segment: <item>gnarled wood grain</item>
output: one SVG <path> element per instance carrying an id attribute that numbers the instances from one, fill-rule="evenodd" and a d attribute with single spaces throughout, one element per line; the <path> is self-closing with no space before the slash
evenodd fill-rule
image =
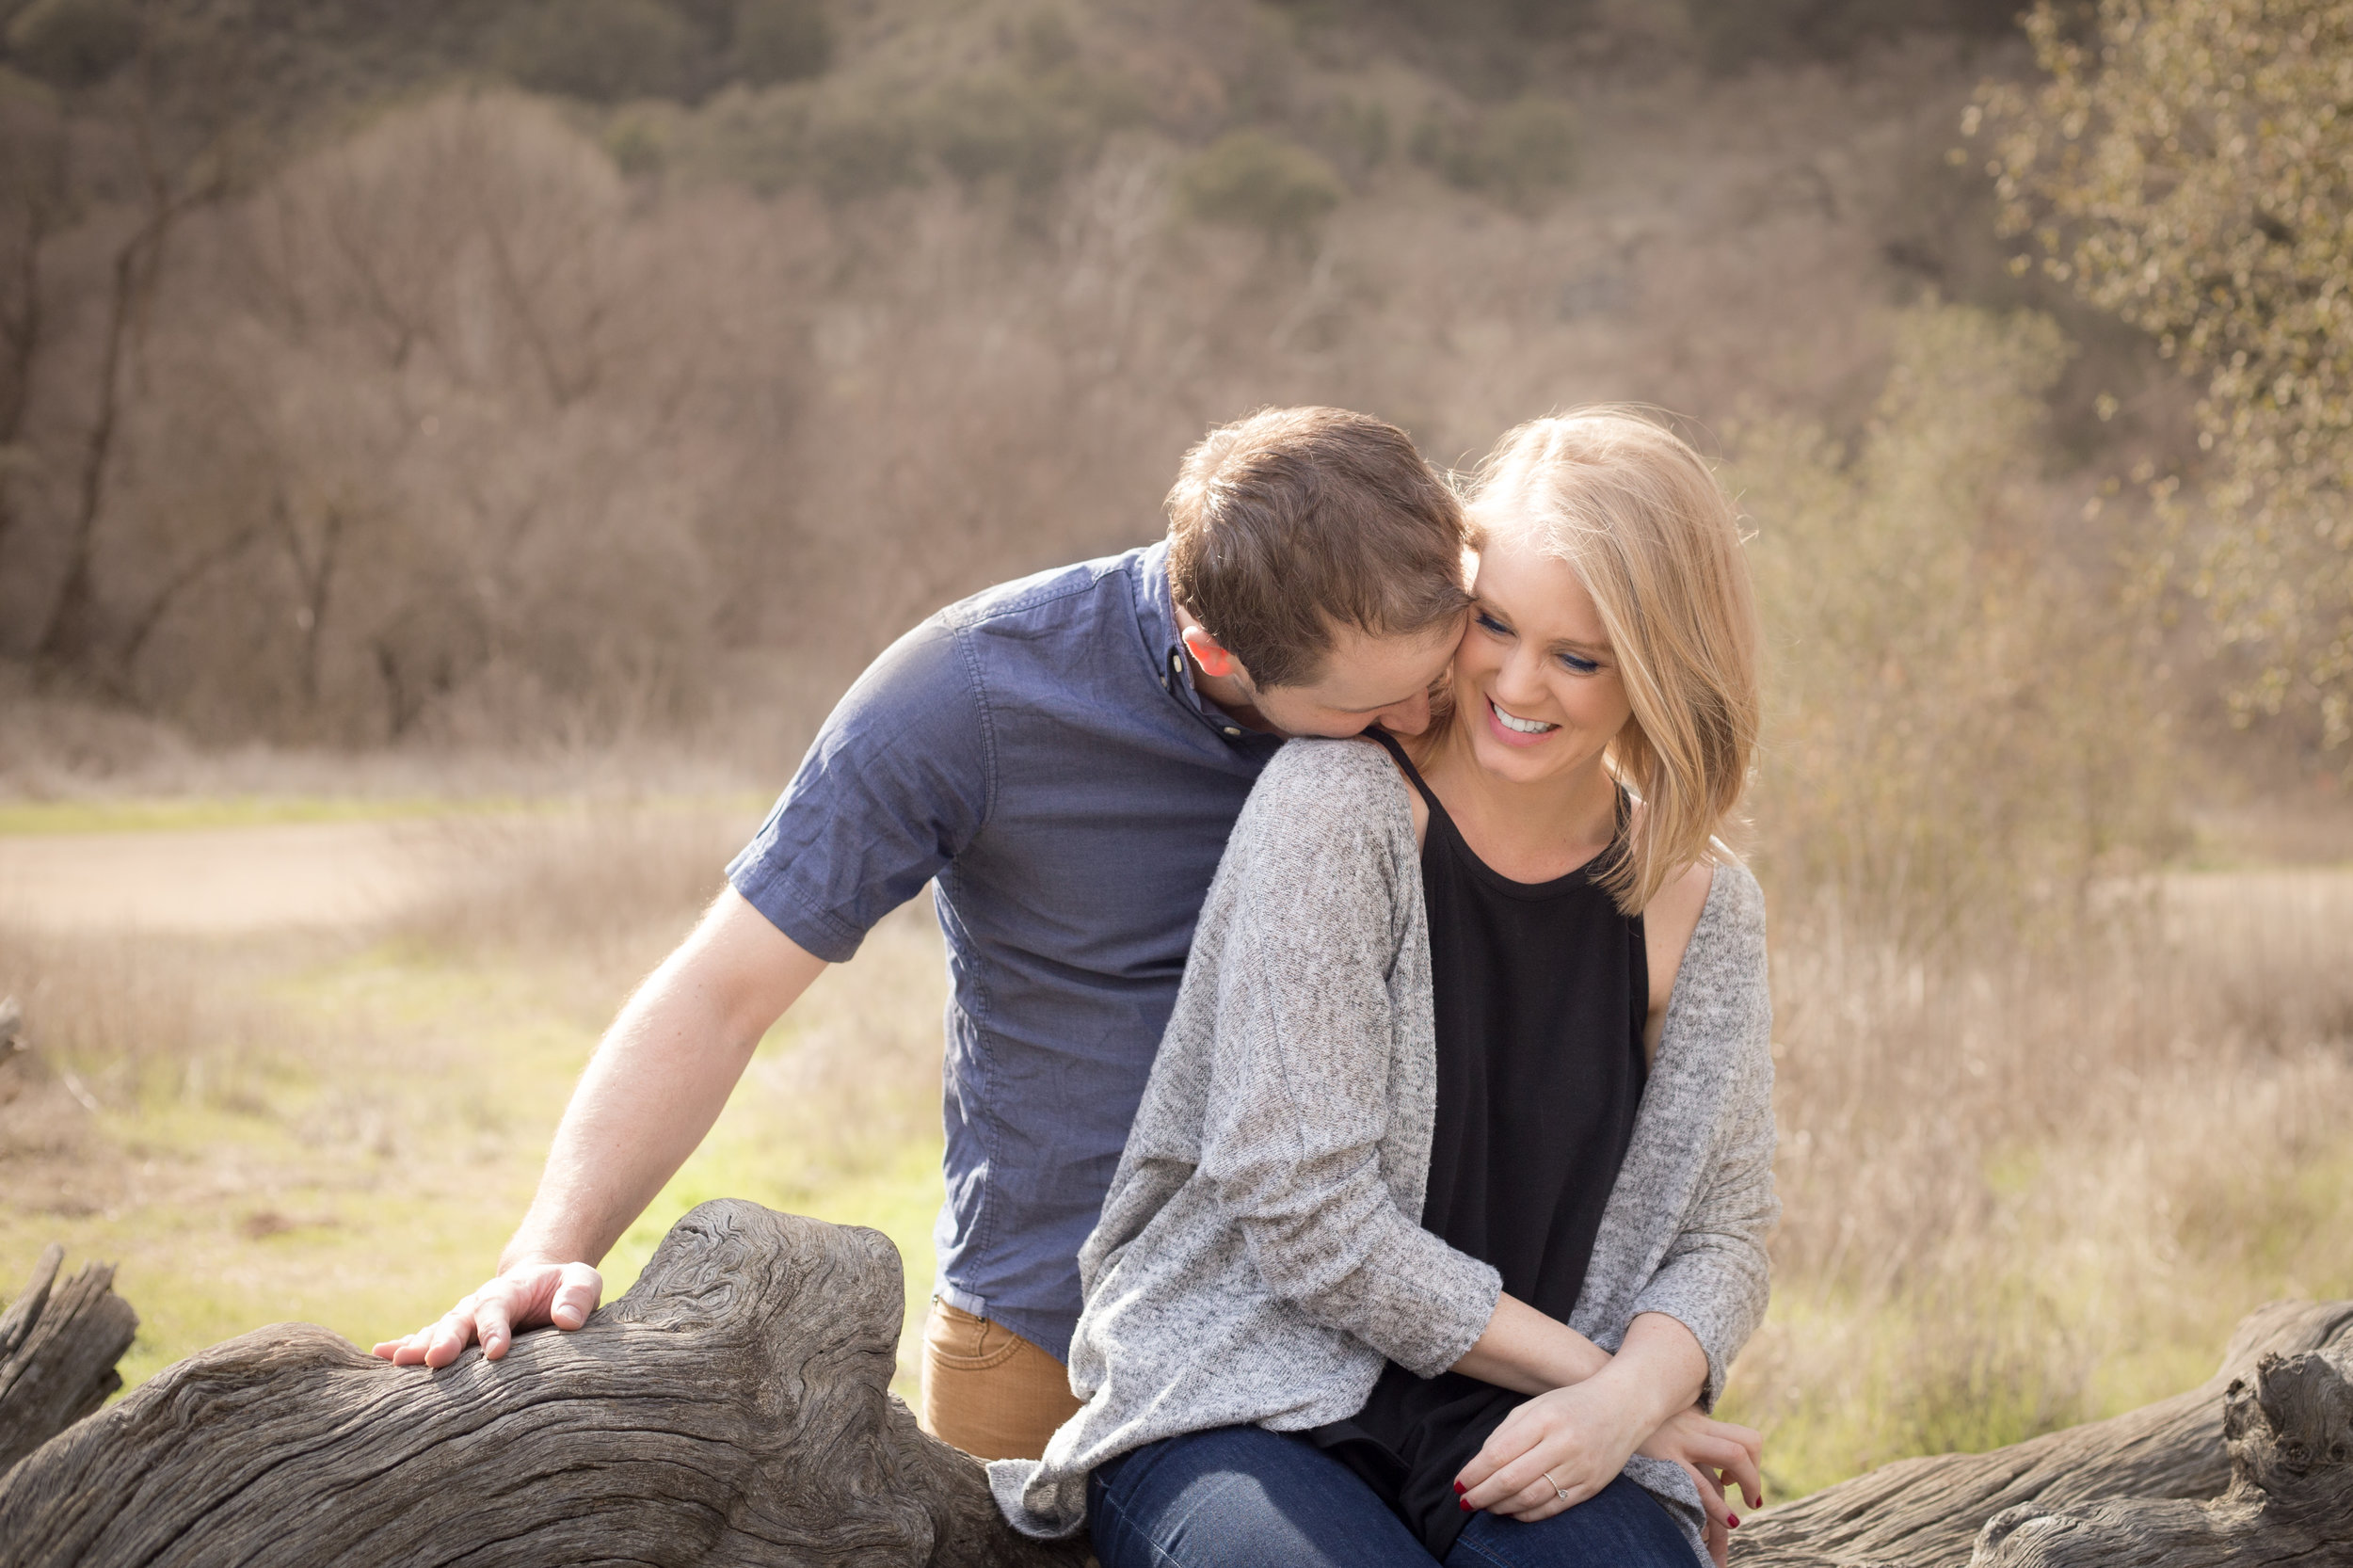
<path id="1" fill-rule="evenodd" d="M 56 1282 L 64 1251 L 54 1242 L 44 1250 L 28 1283 L 0 1318 L 0 1474 L 76 1421 L 95 1411 L 122 1383 L 114 1366 L 135 1337 L 136 1313 L 111 1290 L 114 1271 L 111 1265 L 88 1264 L 61 1285 Z"/>
<path id="2" fill-rule="evenodd" d="M 2196 1390 L 2127 1414 L 1986 1453 L 1907 1460 L 1745 1519 L 1732 1544 L 1735 1568 L 2053 1568 L 2103 1564 L 2202 1568 L 2203 1563 L 2299 1562 L 2306 1568 L 2353 1564 L 2353 1474 L 2344 1464 L 2314 1469 L 2293 1510 L 2247 1510 L 2280 1483 L 2280 1474 L 2266 1470 L 2243 1485 L 2234 1475 L 2234 1449 L 2252 1455 L 2260 1420 L 2226 1442 L 2226 1411 L 2236 1407 L 2247 1423 L 2245 1389 L 2268 1377 L 2283 1391 L 2274 1402 L 2284 1416 L 2289 1408 L 2275 1357 L 2295 1360 L 2316 1387 L 2327 1381 L 2310 1363 L 2339 1372 L 2353 1351 L 2353 1302 L 2270 1304 L 2240 1323 L 2216 1377 Z M 2275 1556 L 2200 1556 L 2189 1537 L 2227 1513 L 2253 1520 L 2227 1530 L 2233 1551 L 2279 1551 Z M 2293 1557 L 2287 1533 L 2262 1546 L 2255 1537 L 2290 1525 L 2315 1529 L 2318 1556 Z"/>
<path id="3" fill-rule="evenodd" d="M 392 1368 L 312 1325 L 278 1325 L 233 1339 L 176 1366 L 43 1447 L 0 1480 L 0 1538 L 9 1568 L 301 1568 L 451 1564 L 563 1568 L 578 1564 L 1020 1568 L 1084 1562 L 1082 1545 L 1028 1543 L 1000 1524 L 975 1462 L 919 1432 L 904 1405 L 888 1394 L 904 1297 L 896 1251 L 879 1233 L 777 1214 L 743 1201 L 704 1203 L 670 1232 L 636 1286 L 577 1334 L 528 1333 L 496 1364 L 472 1351 L 440 1372 Z"/>
<path id="4" fill-rule="evenodd" d="M 726 1201 L 699 1206 L 671 1232 L 635 1287 L 577 1334 L 530 1333 L 495 1365 L 472 1352 L 439 1373 L 392 1368 L 312 1325 L 279 1325 L 213 1348 L 49 1441 L 0 1479 L 0 1560 L 9 1568 L 255 1568 L 619 1564 L 834 1568 L 1080 1568 L 1083 1544 L 1031 1543 L 1001 1525 L 977 1463 L 921 1433 L 888 1388 L 903 1298 L 897 1256 L 884 1237 Z M 2353 1304 L 2274 1304 L 2243 1322 L 2214 1382 L 2172 1400 L 1992 1453 L 1908 1461 L 1752 1518 L 1733 1541 L 1737 1568 L 2311 1568 L 2353 1567 Z M 0 1367 L 33 1344 L 66 1295 L 51 1256 L 36 1288 L 0 1319 Z"/>

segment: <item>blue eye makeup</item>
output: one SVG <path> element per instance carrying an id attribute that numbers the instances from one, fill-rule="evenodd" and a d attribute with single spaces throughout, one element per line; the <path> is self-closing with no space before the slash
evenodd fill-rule
<path id="1" fill-rule="evenodd" d="M 1566 652 L 1561 652 L 1559 657 L 1563 665 L 1574 673 L 1588 675 L 1594 673 L 1601 667 L 1597 662 Z"/>
<path id="2" fill-rule="evenodd" d="M 1489 612 L 1479 611 L 1475 617 L 1477 624 L 1482 629 L 1499 635 L 1511 635 L 1511 630 Z"/>

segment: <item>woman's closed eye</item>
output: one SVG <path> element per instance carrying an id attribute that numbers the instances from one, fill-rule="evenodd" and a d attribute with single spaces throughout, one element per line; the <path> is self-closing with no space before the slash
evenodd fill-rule
<path id="1" fill-rule="evenodd" d="M 1475 616 L 1476 624 L 1481 629 L 1497 636 L 1509 637 L 1513 635 L 1512 629 L 1491 612 L 1480 609 Z"/>
<path id="2" fill-rule="evenodd" d="M 1564 666 L 1574 673 L 1584 675 L 1593 674 L 1601 668 L 1599 662 L 1566 650 L 1560 650 L 1557 655 Z"/>

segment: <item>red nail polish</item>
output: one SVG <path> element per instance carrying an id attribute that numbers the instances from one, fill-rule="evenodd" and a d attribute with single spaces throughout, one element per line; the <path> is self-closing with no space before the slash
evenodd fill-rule
<path id="1" fill-rule="evenodd" d="M 1458 1497 L 1465 1494 L 1467 1490 L 1466 1485 L 1458 1480 L 1453 1483 L 1453 1489 Z"/>
<path id="2" fill-rule="evenodd" d="M 1458 1504 L 1462 1511 L 1466 1512 L 1475 1512 L 1473 1506 L 1469 1504 L 1465 1498 L 1458 1498 Z"/>
<path id="3" fill-rule="evenodd" d="M 1740 1521 L 1737 1516 L 1728 1516 L 1728 1528 L 1738 1528 Z"/>

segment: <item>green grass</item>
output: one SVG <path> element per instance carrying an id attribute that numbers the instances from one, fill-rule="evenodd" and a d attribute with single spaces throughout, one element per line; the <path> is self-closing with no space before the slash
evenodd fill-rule
<path id="1" fill-rule="evenodd" d="M 91 1181 L 104 1207 L 84 1215 L 0 1207 L 0 1293 L 14 1289 L 48 1240 L 64 1241 L 71 1270 L 90 1259 L 118 1262 L 116 1288 L 140 1314 L 138 1336 L 120 1366 L 129 1387 L 205 1346 L 276 1321 L 315 1321 L 363 1347 L 429 1322 L 487 1273 L 529 1200 L 550 1133 L 599 1031 L 564 975 L 440 957 L 408 944 L 385 944 L 281 977 L 264 990 L 313 1043 L 305 1055 L 280 1054 L 214 1072 L 203 1095 L 157 1093 L 101 1114 L 101 1132 L 121 1155 L 119 1180 Z M 608 1301 L 625 1290 L 671 1223 L 706 1197 L 731 1196 L 886 1232 L 906 1258 L 908 1319 L 898 1385 L 911 1393 L 908 1354 L 931 1277 L 930 1221 L 939 1199 L 938 1140 L 917 1141 L 829 1173 L 790 1159 L 760 1095 L 739 1091 L 711 1136 L 605 1262 Z"/>

